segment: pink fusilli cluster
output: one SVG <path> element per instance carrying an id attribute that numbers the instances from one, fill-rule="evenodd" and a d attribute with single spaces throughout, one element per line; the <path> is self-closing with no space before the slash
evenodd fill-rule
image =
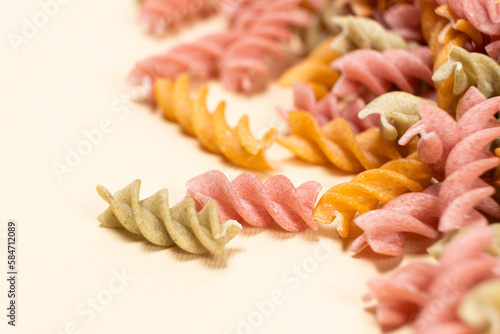
<path id="1" fill-rule="evenodd" d="M 187 181 L 187 196 L 193 197 L 202 207 L 212 199 L 217 200 L 221 220 L 229 219 L 235 219 L 246 222 L 251 225 L 259 227 L 267 226 L 275 222 L 287 231 L 294 232 L 300 231 L 309 227 L 316 230 L 318 226 L 312 216 L 313 211 L 317 196 L 321 188 L 320 184 L 313 181 L 307 182 L 295 188 L 289 179 L 282 175 L 275 175 L 262 184 L 254 174 L 246 172 L 236 177 L 233 181 L 229 181 L 221 171 L 210 171 Z"/>
<path id="2" fill-rule="evenodd" d="M 400 269 L 393 275 L 389 277 L 376 279 L 369 282 L 370 293 L 365 296 L 366 300 L 374 299 L 378 301 L 376 316 L 380 324 L 384 326 L 397 327 L 414 320 L 414 330 L 418 334 L 459 333 L 476 333 L 475 329 L 460 321 L 457 313 L 457 309 L 464 295 L 477 285 L 487 280 L 500 277 L 500 259 L 484 252 L 493 243 L 494 231 L 489 227 L 480 227 L 458 236 L 449 244 L 442 254 L 438 265 L 421 262 L 410 264 Z"/>
<path id="3" fill-rule="evenodd" d="M 494 217 L 500 217 L 500 205 L 491 197 L 495 191 L 493 187 L 485 181 L 483 174 L 499 165 L 500 160 L 485 148 L 491 142 L 500 136 L 500 126 L 492 117 L 500 107 L 500 97 L 486 99 L 476 88 L 470 88 L 464 97 L 459 111 L 461 118 L 457 123 L 444 111 L 432 105 L 422 104 L 419 109 L 422 119 L 411 127 L 401 139 L 400 143 L 406 143 L 415 135 L 420 134 L 421 138 L 418 144 L 418 154 L 421 161 L 429 164 L 438 173 L 444 173 L 444 181 L 429 188 L 422 193 L 411 193 L 400 196 L 391 201 L 381 209 L 366 213 L 358 217 L 355 222 L 364 232 L 352 245 L 351 250 L 356 252 L 368 245 L 376 252 L 389 255 L 398 255 L 403 253 L 407 232 L 417 233 L 429 238 L 437 238 L 441 232 L 445 234 L 466 226 L 484 226 L 489 222 L 480 212 L 484 212 Z"/>
<path id="4" fill-rule="evenodd" d="M 187 72 L 204 79 L 218 76 L 227 89 L 235 91 L 253 91 L 262 87 L 269 77 L 269 69 L 273 59 L 279 59 L 284 55 L 280 43 L 289 41 L 292 34 L 292 28 L 306 26 L 309 22 L 309 15 L 307 11 L 297 8 L 301 0 L 275 0 L 273 1 L 249 1 L 240 3 L 229 15 L 231 24 L 230 31 L 222 33 L 208 35 L 194 42 L 178 46 L 164 54 L 148 58 L 137 63 L 129 76 L 129 81 L 136 85 L 143 84 L 147 87 L 151 86 L 151 82 L 158 77 L 175 79 L 180 73 Z"/>

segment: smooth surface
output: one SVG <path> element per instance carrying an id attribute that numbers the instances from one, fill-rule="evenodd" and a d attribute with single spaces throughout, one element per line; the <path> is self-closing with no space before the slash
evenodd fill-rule
<path id="1" fill-rule="evenodd" d="M 187 180 L 208 170 L 219 169 L 232 179 L 241 172 L 219 157 L 203 150 L 196 140 L 183 134 L 178 126 L 163 119 L 148 106 L 127 102 L 126 95 L 131 91 L 125 80 L 135 61 L 167 49 L 180 42 L 192 40 L 206 33 L 223 29 L 224 21 L 217 18 L 196 23 L 172 36 L 159 39 L 146 35 L 137 22 L 136 1 L 67 1 L 16 53 L 9 40 L 9 33 L 22 34 L 23 16 L 31 20 L 42 9 L 36 0 L 3 1 L 0 10 L 1 50 L 0 177 L 0 268 L 0 305 L 6 305 L 6 223 L 11 218 L 18 222 L 19 297 L 18 326 L 8 333 L 158 333 L 162 331 L 170 333 L 380 333 L 374 317 L 360 297 L 367 291 L 365 283 L 398 262 L 383 258 L 375 263 L 364 258 L 352 259 L 332 228 L 321 226 L 320 230 L 294 234 L 272 229 L 256 229 L 245 225 L 244 231 L 227 245 L 227 259 L 187 254 L 176 248 L 163 250 L 125 232 L 100 227 L 96 217 L 108 207 L 96 193 L 95 186 L 100 183 L 114 192 L 137 178 L 143 179 L 141 193 L 144 198 L 164 187 L 169 188 L 171 205 L 183 198 Z M 266 92 L 250 99 L 229 93 L 216 83 L 211 83 L 209 102 L 212 109 L 220 99 L 228 100 L 227 113 L 231 125 L 243 114 L 249 114 L 252 130 L 260 136 L 270 126 L 283 126 L 275 115 L 274 106 L 292 104 L 291 91 L 272 84 Z M 329 169 L 300 162 L 276 144 L 268 153 L 278 168 L 273 172 L 286 174 L 296 184 L 315 179 L 324 186 L 322 193 L 335 184 L 352 178 Z M 54 162 L 64 164 L 69 150 L 76 150 L 85 138 L 84 132 L 101 127 L 108 131 L 71 170 L 58 176 L 54 169 Z M 7 327 L 5 311 L 1 311 L 1 333 Z M 258 173 L 263 181 L 274 173 Z M 403 328 L 396 333 L 410 333 Z"/>

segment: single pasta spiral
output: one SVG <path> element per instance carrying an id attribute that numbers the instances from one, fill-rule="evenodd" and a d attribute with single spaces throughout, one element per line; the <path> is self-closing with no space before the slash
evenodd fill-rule
<path id="1" fill-rule="evenodd" d="M 380 114 L 380 130 L 383 137 L 388 140 L 398 140 L 411 126 L 419 121 L 420 117 L 418 108 L 421 103 L 436 104 L 433 101 L 404 92 L 395 91 L 384 94 L 376 98 L 366 105 L 358 114 L 359 118 L 364 119 L 371 115 Z"/>
<path id="2" fill-rule="evenodd" d="M 359 93 L 361 89 L 366 88 L 370 90 L 377 96 L 381 95 L 389 91 L 393 85 L 406 92 L 414 94 L 417 90 L 420 79 L 432 86 L 433 85 L 431 68 L 432 64 L 429 51 L 427 47 L 420 47 L 409 51 L 398 49 L 393 49 L 381 52 L 374 50 L 367 49 L 351 51 L 346 55 L 333 61 L 331 66 L 342 73 L 339 79 L 332 88 L 332 93 L 338 97 L 346 97 L 354 93 Z"/>
<path id="3" fill-rule="evenodd" d="M 194 42 L 190 43 L 182 44 L 173 48 L 164 54 L 147 58 L 147 59 L 137 62 L 134 68 L 129 75 L 128 80 L 134 85 L 143 85 L 146 89 L 150 89 L 152 84 L 156 78 L 167 78 L 174 79 L 183 73 L 188 72 L 200 78 L 205 79 L 216 75 L 217 71 L 217 62 L 220 58 L 228 46 L 240 37 L 239 32 L 225 32 L 221 33 L 207 35 Z"/>
<path id="4" fill-rule="evenodd" d="M 155 82 L 154 89 L 155 100 L 167 119 L 179 123 L 183 130 L 189 135 L 197 138 L 203 147 L 209 151 L 223 156 L 236 165 L 250 169 L 265 170 L 272 169 L 265 156 L 265 152 L 274 141 L 278 130 L 274 128 L 268 131 L 261 140 L 256 139 L 250 131 L 248 116 L 242 117 L 235 128 L 230 128 L 225 119 L 225 102 L 220 102 L 213 114 L 209 112 L 206 105 L 206 97 L 209 89 L 204 85 L 198 89 L 195 96 L 191 96 L 189 89 L 189 75 L 183 74 L 174 82 L 168 79 L 159 79 Z"/>
<path id="5" fill-rule="evenodd" d="M 480 53 L 469 52 L 462 48 L 457 46 L 452 46 L 450 52 L 449 59 L 436 70 L 432 78 L 436 82 L 441 82 L 453 78 L 453 94 L 457 96 L 463 94 L 466 90 L 472 86 L 477 87 L 480 92 L 488 98 L 500 95 L 500 65 L 488 56 Z"/>
<path id="6" fill-rule="evenodd" d="M 295 188 L 289 179 L 282 175 L 275 175 L 262 184 L 254 174 L 248 172 L 240 175 L 230 182 L 221 171 L 210 171 L 187 181 L 187 196 L 192 197 L 203 206 L 213 199 L 217 200 L 220 217 L 224 219 L 237 219 L 244 221 L 253 226 L 262 227 L 270 225 L 274 222 L 286 231 L 295 232 L 310 228 L 315 230 L 319 227 L 312 217 L 313 208 L 318 194 L 321 189 L 321 185 L 313 181 L 307 182 Z"/>
<path id="7" fill-rule="evenodd" d="M 103 226 L 117 228 L 124 228 L 133 234 L 140 235 L 153 244 L 167 247 L 175 245 L 190 253 L 199 254 L 210 252 L 219 256 L 225 256 L 225 245 L 238 234 L 242 227 L 239 223 L 233 220 L 229 220 L 222 224 L 219 219 L 216 202 L 211 200 L 201 211 L 197 213 L 195 202 L 192 198 L 187 198 L 178 204 L 170 208 L 168 201 L 168 189 L 162 189 L 155 194 L 143 200 L 139 200 L 141 180 L 136 180 L 113 195 L 104 187 L 97 185 L 97 192 L 109 205 L 108 209 L 98 216 L 98 220 Z"/>
<path id="8" fill-rule="evenodd" d="M 339 55 L 343 55 L 351 51 L 358 49 L 372 49 L 380 51 L 391 49 L 408 49 L 408 44 L 404 39 L 395 33 L 384 28 L 381 24 L 370 18 L 358 17 L 348 15 L 343 17 L 339 15 L 331 18 L 330 24 L 341 29 L 340 33 L 334 38 L 331 44 L 332 50 Z"/>

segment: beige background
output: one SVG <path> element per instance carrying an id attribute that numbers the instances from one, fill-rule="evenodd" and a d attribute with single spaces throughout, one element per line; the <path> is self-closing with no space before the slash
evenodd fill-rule
<path id="1" fill-rule="evenodd" d="M 224 22 L 217 18 L 195 24 L 172 37 L 159 39 L 146 35 L 137 22 L 136 1 L 68 1 L 16 52 L 9 40 L 10 33 L 22 34 L 24 16 L 31 21 L 42 10 L 37 0 L 2 1 L 0 16 L 2 40 L 0 146 L 0 214 L 1 230 L 0 261 L 5 274 L 6 225 L 9 218 L 18 221 L 18 327 L 8 333 L 158 333 L 263 333 L 379 333 L 380 329 L 360 298 L 367 290 L 365 283 L 398 261 L 381 259 L 377 264 L 364 258 L 352 259 L 332 229 L 322 226 L 319 231 L 296 234 L 248 227 L 228 245 L 228 257 L 194 256 L 178 250 L 155 247 L 124 232 L 99 227 L 96 216 L 107 207 L 94 190 L 97 183 L 115 191 L 138 177 L 143 180 L 142 195 L 148 196 L 162 187 L 169 188 L 172 205 L 184 196 L 186 180 L 212 169 L 220 169 L 232 178 L 242 171 L 230 166 L 220 157 L 206 153 L 195 140 L 182 134 L 178 126 L 165 121 L 147 105 L 128 104 L 121 99 L 131 91 L 124 79 L 135 61 L 170 48 L 174 45 L 223 28 Z M 291 92 L 273 85 L 264 93 L 250 99 L 230 94 L 213 81 L 209 97 L 211 108 L 221 99 L 227 99 L 229 121 L 233 124 L 242 114 L 250 114 L 253 132 L 261 134 L 270 126 L 280 126 L 273 109 L 276 105 L 291 104 Z M 287 175 L 297 185 L 313 178 L 326 188 L 351 178 L 323 167 L 309 165 L 296 160 L 285 149 L 275 146 L 268 152 L 278 167 L 275 172 Z M 85 138 L 83 132 L 96 128 L 108 118 L 113 128 L 92 151 L 59 180 L 53 169 L 54 162 L 64 163 L 68 148 L 75 149 Z M 273 305 L 263 312 L 255 305 L 278 296 Z M 1 305 L 6 305 L 6 281 L 2 277 L 0 285 Z M 106 305 L 93 313 L 88 303 L 96 298 Z M 117 272 L 124 272 L 129 277 L 123 285 L 114 279 Z M 293 273 L 294 266 L 310 272 L 301 277 Z M 2 311 L 0 329 L 8 327 Z M 258 176 L 264 180 L 274 173 L 262 174 Z"/>

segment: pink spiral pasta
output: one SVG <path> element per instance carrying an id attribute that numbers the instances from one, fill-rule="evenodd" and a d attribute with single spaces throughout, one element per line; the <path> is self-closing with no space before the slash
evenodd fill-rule
<path id="1" fill-rule="evenodd" d="M 500 126 L 500 125 L 493 117 L 500 108 L 500 97 L 494 97 L 487 100 L 476 87 L 470 87 L 462 99 L 458 112 L 460 118 L 457 122 L 443 110 L 435 106 L 428 104 L 421 104 L 419 108 L 421 120 L 416 123 L 403 135 L 399 141 L 400 145 L 405 145 L 415 136 L 420 134 L 421 138 L 418 144 L 418 155 L 420 160 L 430 165 L 438 173 L 443 173 L 445 170 L 445 164 L 451 151 L 459 141 L 479 130 L 494 127 Z"/>
<path id="2" fill-rule="evenodd" d="M 438 265 L 421 262 L 411 264 L 400 269 L 392 276 L 373 280 L 369 282 L 370 293 L 366 295 L 365 300 L 377 299 L 378 303 L 376 315 L 378 322 L 384 326 L 400 326 L 409 322 L 417 315 L 414 325 L 415 332 L 419 334 L 458 333 L 475 333 L 475 330 L 459 320 L 457 313 L 457 308 L 464 295 L 477 285 L 487 280 L 500 277 L 500 259 L 484 252 L 492 244 L 494 233 L 493 229 L 489 227 L 480 227 L 458 236 L 452 240 L 442 254 Z"/>
<path id="3" fill-rule="evenodd" d="M 434 185 L 422 193 L 410 193 L 399 196 L 385 205 L 382 209 L 368 212 L 356 218 L 355 222 L 364 232 L 351 246 L 351 251 L 356 252 L 368 245 L 377 253 L 395 256 L 403 253 L 407 232 L 419 234 L 428 238 L 436 239 L 441 232 L 448 233 L 466 226 L 485 226 L 489 221 L 476 209 L 478 208 L 496 217 L 500 217 L 500 207 L 491 197 L 495 190 L 479 178 L 483 173 L 496 167 L 500 164 L 500 160 L 495 157 L 478 160 L 484 149 L 480 141 L 494 140 L 490 128 L 473 134 L 463 141 L 450 154 L 450 173 L 442 183 Z M 463 159 L 464 149 L 469 149 L 472 142 L 478 143 L 475 153 L 469 155 L 470 161 Z M 495 135 L 500 137 L 500 128 L 498 128 Z"/>
<path id="4" fill-rule="evenodd" d="M 278 113 L 286 119 L 288 112 L 298 110 L 308 111 L 318 121 L 319 125 L 323 126 L 333 119 L 341 117 L 348 121 L 355 134 L 359 133 L 369 128 L 377 126 L 379 121 L 379 115 L 371 115 L 364 119 L 359 119 L 358 114 L 366 105 L 365 101 L 362 97 L 358 97 L 348 102 L 344 102 L 340 101 L 331 93 L 326 94 L 321 100 L 317 101 L 314 93 L 312 89 L 309 85 L 301 83 L 297 83 L 293 85 L 294 103 L 294 108 L 278 108 Z"/>
<path id="5" fill-rule="evenodd" d="M 308 12 L 296 8 L 299 4 L 300 0 L 280 0 L 273 2 L 258 1 L 256 5 L 242 12 L 234 21 L 234 30 L 242 33 L 240 37 L 226 49 L 220 61 L 219 76 L 224 86 L 231 91 L 243 91 L 248 92 L 260 89 L 269 78 L 270 61 L 282 58 L 283 52 L 279 43 L 289 41 L 292 33 L 292 27 L 303 27 L 308 25 L 310 18 Z"/>
<path id="6" fill-rule="evenodd" d="M 383 22 L 393 31 L 402 37 L 407 40 L 418 41 L 420 42 L 424 40 L 421 29 L 420 20 L 421 22 L 420 12 L 417 4 L 406 4 L 396 4 L 382 13 Z"/>
<path id="7" fill-rule="evenodd" d="M 214 13 L 216 9 L 215 0 L 144 0 L 141 6 L 140 19 L 142 22 L 146 23 L 151 33 L 158 35 L 162 35 L 169 29 L 174 29 L 181 25 L 183 22 L 192 21 L 198 17 L 204 17 Z"/>
<path id="8" fill-rule="evenodd" d="M 245 2 L 231 14 L 231 27 L 229 32 L 208 35 L 194 42 L 175 47 L 163 55 L 151 57 L 137 63 L 129 76 L 129 80 L 133 85 L 145 84 L 147 89 L 153 80 L 158 77 L 174 79 L 183 72 L 188 72 L 203 79 L 210 77 L 218 76 L 227 88 L 234 91 L 252 91 L 261 88 L 268 78 L 270 65 L 268 56 L 273 59 L 280 59 L 283 55 L 283 51 L 279 43 L 288 41 L 292 34 L 292 28 L 298 26 L 306 26 L 309 22 L 309 14 L 304 10 L 298 8 L 300 0 L 273 0 L 267 1 Z"/>
<path id="9" fill-rule="evenodd" d="M 313 181 L 307 182 L 295 188 L 289 179 L 282 175 L 275 175 L 262 184 L 255 175 L 247 172 L 240 175 L 232 181 L 228 180 L 221 171 L 210 171 L 187 181 L 187 196 L 193 197 L 202 207 L 212 199 L 217 201 L 220 216 L 222 220 L 228 217 L 237 217 L 251 225 L 259 227 L 263 227 L 275 222 L 287 231 L 294 232 L 300 231 L 309 227 L 316 230 L 318 226 L 312 215 L 317 196 L 321 188 L 320 184 Z"/>
<path id="10" fill-rule="evenodd" d="M 367 88 L 378 96 L 383 94 L 389 91 L 393 84 L 403 91 L 410 93 L 415 93 L 418 87 L 419 79 L 433 86 L 432 78 L 432 63 L 428 47 L 420 47 L 410 51 L 399 49 L 391 49 L 383 52 L 367 49 L 354 50 L 332 62 L 332 67 L 342 72 L 341 77 L 333 87 L 332 91 L 334 95 L 340 98 L 362 91 Z"/>
<path id="11" fill-rule="evenodd" d="M 476 29 L 487 35 L 496 36 L 500 35 L 500 2 L 493 0 L 436 0 L 441 5 L 447 4 L 455 14 L 460 18 L 465 19 L 471 23 Z"/>
<path id="12" fill-rule="evenodd" d="M 216 62 L 222 55 L 225 49 L 238 38 L 241 34 L 234 32 L 221 33 L 208 35 L 192 43 L 183 44 L 175 47 L 165 54 L 148 58 L 137 63 L 128 78 L 129 82 L 135 85 L 138 85 L 146 83 L 146 87 L 150 87 L 155 78 L 169 78 L 174 79 L 184 72 L 189 72 L 203 79 L 216 75 Z"/>

